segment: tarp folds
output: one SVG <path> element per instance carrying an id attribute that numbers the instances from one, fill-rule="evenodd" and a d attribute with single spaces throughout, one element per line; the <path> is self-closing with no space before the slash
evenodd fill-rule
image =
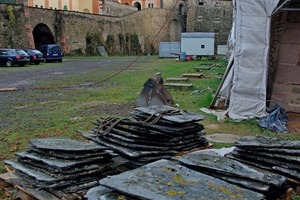
<path id="1" fill-rule="evenodd" d="M 278 4 L 279 0 L 235 0 L 234 5 L 234 20 L 233 29 L 231 33 L 233 37 L 230 38 L 230 42 L 233 47 L 232 53 L 233 61 L 233 66 L 222 87 L 220 94 L 225 96 L 230 99 L 228 114 L 230 118 L 238 120 L 264 116 L 266 113 L 266 96 L 267 82 L 268 60 L 270 37 L 271 14 Z"/>

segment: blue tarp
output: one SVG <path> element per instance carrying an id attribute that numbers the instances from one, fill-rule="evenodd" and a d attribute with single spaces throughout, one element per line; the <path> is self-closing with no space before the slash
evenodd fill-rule
<path id="1" fill-rule="evenodd" d="M 280 105 L 276 104 L 273 108 L 267 111 L 268 113 L 269 114 L 265 116 L 260 118 L 259 122 L 258 122 L 261 127 L 268 129 L 272 131 L 283 133 L 288 133 L 287 123 L 288 121 L 288 117 L 285 111 Z"/>

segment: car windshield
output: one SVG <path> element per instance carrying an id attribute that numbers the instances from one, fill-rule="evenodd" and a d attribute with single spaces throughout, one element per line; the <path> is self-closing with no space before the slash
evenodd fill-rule
<path id="1" fill-rule="evenodd" d="M 23 50 L 17 50 L 17 53 L 20 55 L 26 56 L 28 54 Z"/>
<path id="2" fill-rule="evenodd" d="M 29 51 L 35 54 L 41 54 L 41 52 L 37 50 L 31 50 Z"/>
<path id="3" fill-rule="evenodd" d="M 16 55 L 16 51 L 12 49 L 8 50 L 7 49 L 7 54 L 10 55 Z"/>
<path id="4" fill-rule="evenodd" d="M 54 46 L 50 48 L 49 51 L 49 52 L 53 53 L 61 51 L 60 50 L 60 48 L 58 46 Z"/>

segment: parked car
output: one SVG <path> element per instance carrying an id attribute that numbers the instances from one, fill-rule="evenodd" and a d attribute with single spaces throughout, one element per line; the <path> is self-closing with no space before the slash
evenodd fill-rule
<path id="1" fill-rule="evenodd" d="M 40 51 L 43 53 L 44 61 L 45 62 L 51 61 L 55 61 L 62 62 L 63 56 L 62 51 L 60 45 L 56 44 L 45 44 L 47 45 L 43 45 L 40 47 Z"/>
<path id="2" fill-rule="evenodd" d="M 30 57 L 30 64 L 34 64 L 33 63 L 38 65 L 39 63 L 44 61 L 43 55 L 39 50 L 33 49 L 24 49 L 24 50 Z"/>
<path id="3" fill-rule="evenodd" d="M 30 61 L 29 55 L 23 50 L 21 49 L 0 49 L 0 64 L 3 65 L 3 64 L 7 67 L 11 67 L 15 65 L 23 66 L 29 63 Z"/>

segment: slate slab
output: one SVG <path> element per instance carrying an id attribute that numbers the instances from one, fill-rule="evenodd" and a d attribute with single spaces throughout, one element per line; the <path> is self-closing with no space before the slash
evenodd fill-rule
<path id="1" fill-rule="evenodd" d="M 170 161 L 164 160 L 160 160 L 141 167 L 118 175 L 108 177 L 100 180 L 99 183 L 104 186 L 130 196 L 145 199 L 158 199 L 163 200 L 170 199 L 187 199 L 191 200 L 196 199 L 252 199 L 263 199 L 266 197 L 259 193 L 236 186 L 210 176 L 194 171 Z"/>

